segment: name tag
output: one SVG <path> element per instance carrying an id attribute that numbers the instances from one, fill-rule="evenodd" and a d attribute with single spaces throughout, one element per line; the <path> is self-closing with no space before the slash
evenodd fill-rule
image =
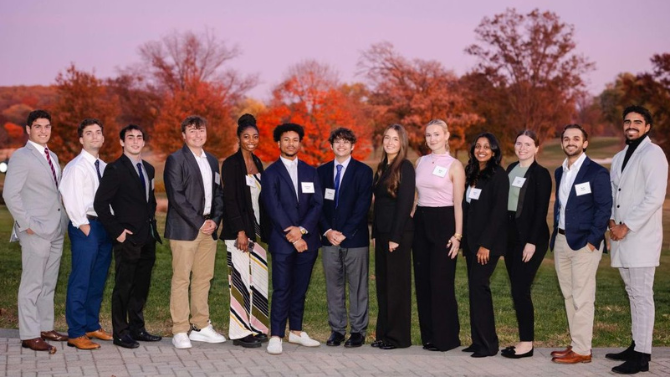
<path id="1" fill-rule="evenodd" d="M 447 172 L 447 168 L 443 167 L 438 165 L 438 166 L 435 167 L 432 173 L 432 174 L 443 178 L 444 177 L 446 176 Z"/>
<path id="2" fill-rule="evenodd" d="M 476 188 L 472 188 L 471 187 L 470 192 L 468 197 L 472 200 L 478 200 L 481 194 L 482 189 Z"/>
<path id="3" fill-rule="evenodd" d="M 526 178 L 520 177 L 515 177 L 515 178 L 513 181 L 512 186 L 517 187 L 522 187 L 524 184 L 526 180 Z"/>
<path id="4" fill-rule="evenodd" d="M 583 182 L 585 183 L 577 184 L 575 185 L 575 189 L 577 197 L 578 196 L 580 196 L 591 193 L 590 183 L 588 182 Z"/>
<path id="5" fill-rule="evenodd" d="M 215 172 L 215 176 L 214 180 L 216 185 L 220 185 L 220 174 L 217 172 Z"/>
<path id="6" fill-rule="evenodd" d="M 246 184 L 251 187 L 255 186 L 255 179 L 251 176 L 247 175 L 245 176 L 246 180 Z"/>
<path id="7" fill-rule="evenodd" d="M 150 187 L 151 185 L 151 190 L 154 190 L 154 180 L 152 177 L 151 183 Z"/>
<path id="8" fill-rule="evenodd" d="M 335 191 L 334 189 L 326 188 L 325 191 L 324 198 L 328 200 L 334 200 L 335 198 Z"/>
<path id="9" fill-rule="evenodd" d="M 315 193 L 314 184 L 313 182 L 301 182 L 302 192 L 307 194 L 311 194 Z"/>

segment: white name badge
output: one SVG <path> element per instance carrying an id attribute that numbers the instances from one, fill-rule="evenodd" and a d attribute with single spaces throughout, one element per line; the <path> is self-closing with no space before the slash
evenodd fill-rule
<path id="1" fill-rule="evenodd" d="M 591 192 L 590 184 L 589 182 L 585 182 L 580 184 L 576 184 L 575 187 L 576 195 L 579 196 L 592 193 Z"/>
<path id="2" fill-rule="evenodd" d="M 432 173 L 432 174 L 443 178 L 444 177 L 445 177 L 447 172 L 447 168 L 443 167 L 438 165 L 438 166 L 435 167 Z"/>
<path id="3" fill-rule="evenodd" d="M 328 200 L 334 200 L 335 198 L 335 191 L 334 189 L 326 188 L 325 191 L 324 198 Z"/>
<path id="4" fill-rule="evenodd" d="M 301 182 L 302 192 L 304 193 L 311 194 L 315 193 L 314 184 L 313 182 Z"/>
<path id="5" fill-rule="evenodd" d="M 217 172 L 215 172 L 215 184 L 218 185 L 220 184 L 220 174 Z"/>
<path id="6" fill-rule="evenodd" d="M 472 200 L 478 200 L 481 194 L 482 189 L 476 188 L 472 188 L 470 189 L 469 198 Z"/>
<path id="7" fill-rule="evenodd" d="M 255 179 L 251 176 L 247 175 L 246 177 L 245 175 L 246 180 L 246 184 L 251 187 L 255 186 Z"/>
<path id="8" fill-rule="evenodd" d="M 151 184 L 151 190 L 154 190 L 154 186 L 155 188 L 154 184 L 154 180 L 152 177 Z"/>
<path id="9" fill-rule="evenodd" d="M 524 184 L 526 180 L 526 178 L 520 177 L 515 177 L 515 178 L 513 181 L 512 186 L 517 187 L 522 187 Z"/>

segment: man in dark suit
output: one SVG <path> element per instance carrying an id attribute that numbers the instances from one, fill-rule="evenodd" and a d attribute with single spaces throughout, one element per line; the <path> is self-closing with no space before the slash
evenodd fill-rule
<path id="1" fill-rule="evenodd" d="M 281 354 L 287 319 L 289 323 L 289 342 L 311 347 L 320 346 L 319 342 L 309 337 L 302 329 L 305 298 L 320 241 L 318 231 L 318 222 L 320 218 L 323 199 L 316 169 L 299 160 L 297 155 L 301 147 L 301 141 L 304 136 L 304 129 L 300 125 L 290 123 L 277 126 L 272 134 L 280 149 L 280 158 L 264 172 L 261 199 L 271 221 L 271 231 L 269 241 L 269 250 L 272 256 L 272 272 L 273 289 L 271 309 L 271 337 L 267 349 L 269 354 Z"/>
<path id="2" fill-rule="evenodd" d="M 593 329 L 596 282 L 596 272 L 602 255 L 605 233 L 611 212 L 612 196 L 608 170 L 588 158 L 585 153 L 588 143 L 588 135 L 580 125 L 572 124 L 564 128 L 561 138 L 561 146 L 567 158 L 555 172 L 556 188 L 556 197 L 554 209 L 555 221 L 550 247 L 555 253 L 555 266 L 561 290 L 564 297 L 569 328 L 572 342 L 565 350 L 552 352 L 552 362 L 565 364 L 586 363 L 591 361 L 591 345 Z"/>
<path id="3" fill-rule="evenodd" d="M 95 196 L 94 207 L 100 221 L 114 241 L 115 277 L 115 284 L 112 295 L 112 319 L 114 344 L 126 348 L 139 348 L 137 341 L 158 341 L 162 337 L 151 335 L 146 331 L 143 312 L 150 286 L 151 274 L 155 260 L 155 244 L 162 241 L 157 231 L 155 218 L 156 202 L 154 194 L 154 167 L 141 159 L 141 152 L 145 144 L 145 134 L 138 125 L 128 125 L 120 131 L 120 142 L 124 153 L 115 161 L 107 165 Z"/>
<path id="4" fill-rule="evenodd" d="M 220 173 L 217 158 L 204 151 L 203 147 L 207 139 L 207 121 L 199 116 L 189 116 L 180 124 L 185 145 L 167 158 L 164 175 L 165 186 L 168 198 L 168 210 L 166 222 L 165 238 L 169 239 L 172 253 L 172 267 L 173 273 L 171 285 L 170 308 L 173 324 L 173 345 L 179 349 L 191 348 L 191 340 L 212 343 L 221 343 L 226 341 L 225 337 L 214 330 L 210 322 L 208 299 L 211 279 L 213 278 L 217 243 L 216 229 L 221 221 L 223 210 L 223 198 Z M 191 330 L 190 336 L 186 334 Z"/>
<path id="5" fill-rule="evenodd" d="M 322 259 L 326 281 L 329 321 L 331 335 L 327 342 L 327 346 L 339 346 L 344 339 L 347 325 L 347 312 L 345 298 L 345 277 L 349 284 L 349 320 L 351 327 L 351 334 L 344 347 L 360 347 L 364 342 L 368 321 L 369 234 L 367 218 L 372 196 L 372 169 L 351 157 L 357 138 L 351 130 L 344 128 L 339 128 L 332 131 L 329 138 L 336 159 L 321 166 L 317 170 L 320 184 L 324 192 L 324 201 L 320 224 L 320 231 L 322 235 Z"/>

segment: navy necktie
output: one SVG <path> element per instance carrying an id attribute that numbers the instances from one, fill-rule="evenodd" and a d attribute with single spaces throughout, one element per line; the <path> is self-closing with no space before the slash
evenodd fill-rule
<path id="1" fill-rule="evenodd" d="M 336 173 L 334 185 L 335 191 L 335 206 L 337 209 L 339 198 L 339 194 L 341 175 L 343 165 L 339 164 L 337 165 L 336 166 L 337 171 Z"/>
<path id="2" fill-rule="evenodd" d="M 142 185 L 143 191 L 146 197 L 146 184 L 141 163 L 137 163 L 138 173 L 139 171 L 139 177 Z"/>
<path id="3" fill-rule="evenodd" d="M 97 158 L 94 164 L 96 169 L 98 179 L 100 182 L 101 178 L 100 167 L 100 162 Z"/>

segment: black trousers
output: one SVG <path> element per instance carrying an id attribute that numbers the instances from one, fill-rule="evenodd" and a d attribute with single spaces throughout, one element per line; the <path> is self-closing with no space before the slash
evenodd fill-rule
<path id="1" fill-rule="evenodd" d="M 441 351 L 446 351 L 460 346 L 459 334 L 460 326 L 458 315 L 458 306 L 455 293 L 455 277 L 457 258 L 451 259 L 448 254 L 447 243 L 455 231 L 454 208 L 450 207 L 417 207 L 414 215 L 415 227 L 413 246 L 413 255 L 414 275 L 418 313 L 422 340 L 423 344 L 431 343 Z"/>
<path id="2" fill-rule="evenodd" d="M 496 331 L 493 305 L 490 284 L 490 279 L 496 267 L 499 256 L 491 255 L 488 263 L 484 265 L 478 264 L 476 254 L 478 249 L 473 250 L 468 250 L 465 254 L 467 264 L 470 307 L 470 313 L 471 335 L 474 347 L 478 353 L 489 355 L 495 355 L 499 350 L 499 342 Z"/>
<path id="3" fill-rule="evenodd" d="M 375 242 L 375 267 L 378 307 L 378 313 L 376 329 L 376 339 L 394 345 L 399 348 L 411 347 L 411 249 L 413 232 L 405 232 L 397 249 L 389 253 L 389 234 L 377 234 Z"/>
<path id="4" fill-rule="evenodd" d="M 145 330 L 145 324 L 143 311 L 149 292 L 152 271 L 155 261 L 155 240 L 149 236 L 147 244 L 136 245 L 129 241 L 114 245 L 115 270 L 115 284 L 112 295 L 112 314 L 113 334 L 114 338 L 120 338 L 130 333 L 135 333 Z"/>
<path id="5" fill-rule="evenodd" d="M 534 341 L 534 308 L 531 295 L 531 286 L 538 270 L 547 252 L 548 247 L 547 243 L 535 245 L 536 249 L 532 258 L 527 262 L 523 262 L 522 260 L 525 243 L 519 240 L 519 235 L 513 215 L 511 211 L 510 218 L 508 236 L 508 251 L 505 259 L 505 263 L 509 276 L 511 284 L 511 291 L 517 318 L 519 335 L 520 341 Z"/>

